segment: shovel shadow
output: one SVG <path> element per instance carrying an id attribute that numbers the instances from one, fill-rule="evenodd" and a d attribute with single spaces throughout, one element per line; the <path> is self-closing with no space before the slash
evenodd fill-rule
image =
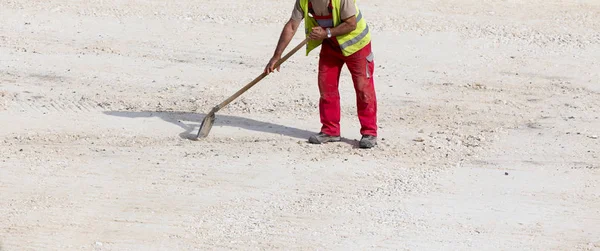
<path id="1" fill-rule="evenodd" d="M 185 130 L 178 135 L 184 139 L 192 139 L 196 137 L 201 121 L 203 120 L 206 114 L 202 114 L 185 112 L 165 112 L 143 111 L 138 112 L 116 111 L 107 111 L 103 114 L 114 116 L 132 118 L 144 118 L 157 117 L 165 121 L 176 125 Z M 213 126 L 228 126 L 242 128 L 248 130 L 263 132 L 287 136 L 289 137 L 307 140 L 311 135 L 315 134 L 315 132 L 282 125 L 250 119 L 242 117 L 226 115 L 215 115 L 217 116 Z M 342 138 L 342 142 L 343 142 L 353 145 L 358 144 L 353 140 Z M 199 121 L 196 123 L 187 123 L 184 121 Z"/>

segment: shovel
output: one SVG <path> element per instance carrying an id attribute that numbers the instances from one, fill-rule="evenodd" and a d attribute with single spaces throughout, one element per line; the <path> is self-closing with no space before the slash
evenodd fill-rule
<path id="1" fill-rule="evenodd" d="M 197 136 L 191 140 L 196 140 L 207 137 L 212 127 L 215 120 L 215 114 L 220 110 L 256 84 L 269 74 L 264 72 L 230 97 L 214 107 L 212 109 L 205 117 L 202 122 L 199 129 Z M 301 48 L 308 42 L 308 38 L 306 38 L 298 45 L 289 52 L 275 64 L 274 68 L 277 68 L 290 57 Z"/>

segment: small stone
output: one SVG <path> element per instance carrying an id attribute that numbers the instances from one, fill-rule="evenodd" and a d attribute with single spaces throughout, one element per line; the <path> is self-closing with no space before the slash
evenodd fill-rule
<path id="1" fill-rule="evenodd" d="M 589 137 L 593 139 L 598 139 L 598 136 L 597 135 L 593 135 Z"/>
<path id="2" fill-rule="evenodd" d="M 508 176 L 510 174 L 507 172 L 505 172 L 505 175 Z"/>
<path id="3" fill-rule="evenodd" d="M 416 138 L 412 141 L 419 142 L 424 142 L 425 140 L 423 138 L 419 137 L 417 138 Z"/>
<path id="4" fill-rule="evenodd" d="M 424 131 L 425 130 L 421 129 L 417 132 L 420 133 L 424 133 Z"/>

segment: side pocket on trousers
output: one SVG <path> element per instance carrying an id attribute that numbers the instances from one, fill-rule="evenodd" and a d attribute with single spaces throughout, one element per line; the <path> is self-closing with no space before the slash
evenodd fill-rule
<path id="1" fill-rule="evenodd" d="M 366 67 L 366 73 L 367 79 L 369 79 L 371 78 L 371 74 L 372 74 L 370 71 L 369 67 L 370 63 L 372 63 L 374 59 L 374 55 L 372 51 L 366 58 L 367 62 Z"/>

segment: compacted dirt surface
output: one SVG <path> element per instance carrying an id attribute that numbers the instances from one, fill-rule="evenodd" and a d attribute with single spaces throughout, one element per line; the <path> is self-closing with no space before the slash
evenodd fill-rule
<path id="1" fill-rule="evenodd" d="M 273 250 L 600 250 L 600 2 L 595 0 L 453 1 L 366 0 L 357 2 L 371 28 L 376 67 L 374 74 L 378 99 L 379 145 L 370 150 L 358 149 L 359 130 L 353 86 L 347 68 L 343 70 L 340 86 L 342 102 L 342 142 L 322 145 L 309 145 L 306 138 L 319 131 L 317 71 L 318 50 L 306 56 L 303 49 L 282 65 L 280 72 L 270 75 L 218 113 L 209 137 L 192 142 L 205 113 L 260 74 L 273 53 L 281 28 L 290 15 L 295 0 L 223 1 L 94 0 L 90 1 L 0 0 L 0 250 L 198 250 L 231 249 Z M 289 45 L 288 51 L 304 38 L 300 31 Z"/>

